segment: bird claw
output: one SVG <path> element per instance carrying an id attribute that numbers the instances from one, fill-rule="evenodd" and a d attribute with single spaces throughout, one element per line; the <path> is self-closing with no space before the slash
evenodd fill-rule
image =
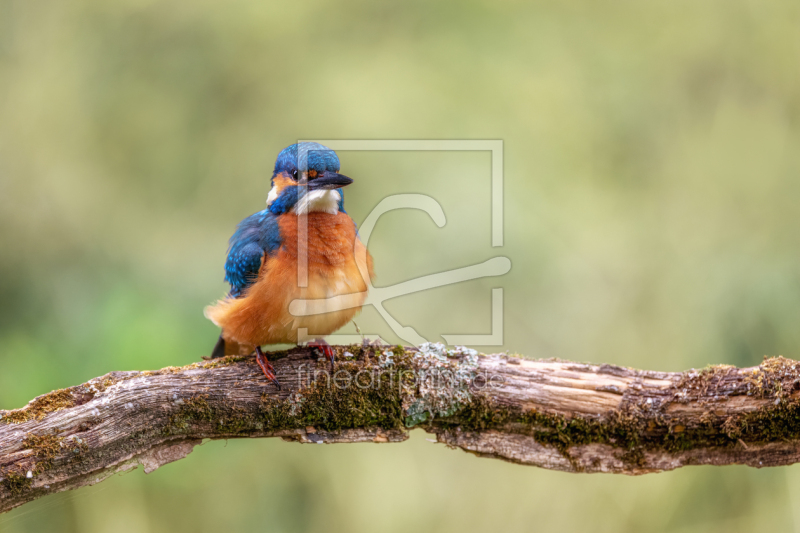
<path id="1" fill-rule="evenodd" d="M 309 347 L 315 348 L 330 361 L 332 371 L 334 369 L 335 351 L 332 346 L 323 340 L 308 342 Z"/>
<path id="2" fill-rule="evenodd" d="M 256 346 L 256 360 L 265 375 L 269 381 L 276 385 L 277 389 L 281 389 L 281 386 L 275 374 L 273 365 L 270 363 L 263 352 L 260 347 Z"/>

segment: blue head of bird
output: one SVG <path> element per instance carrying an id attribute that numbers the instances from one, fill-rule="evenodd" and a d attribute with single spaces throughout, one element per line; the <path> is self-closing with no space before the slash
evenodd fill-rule
<path id="1" fill-rule="evenodd" d="M 344 200 L 341 188 L 351 183 L 352 179 L 339 173 L 340 165 L 339 158 L 333 150 L 320 144 L 311 142 L 304 142 L 291 145 L 281 151 L 277 158 L 271 182 L 272 187 L 267 198 L 268 209 L 275 215 L 291 214 L 298 215 L 319 212 L 334 214 L 344 210 Z"/>

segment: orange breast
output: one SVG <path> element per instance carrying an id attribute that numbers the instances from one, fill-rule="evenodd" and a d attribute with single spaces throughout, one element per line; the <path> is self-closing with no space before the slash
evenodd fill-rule
<path id="1" fill-rule="evenodd" d="M 367 283 L 360 272 L 373 276 L 372 260 L 357 237 L 354 223 L 348 215 L 341 213 L 335 215 L 314 212 L 308 215 L 307 245 L 298 240 L 300 218 L 292 215 L 281 216 L 279 222 L 283 244 L 275 255 L 266 259 L 262 266 L 258 279 L 241 298 L 220 300 L 217 304 L 206 309 L 206 316 L 222 328 L 224 338 L 243 344 L 261 345 L 281 343 L 297 343 L 298 328 L 306 328 L 308 336 L 321 337 L 332 333 L 350 321 L 360 309 L 366 297 Z M 295 300 L 331 298 L 335 296 L 349 300 L 350 308 L 304 316 L 294 316 L 289 313 L 289 304 Z M 307 286 L 300 287 L 298 281 L 298 260 L 307 249 Z"/>
<path id="2" fill-rule="evenodd" d="M 354 222 L 347 214 L 339 212 L 335 215 L 325 213 L 315 212 L 307 215 L 307 250 L 309 269 L 320 271 L 343 265 L 353 258 L 354 245 L 356 238 L 356 231 Z M 302 216 L 287 215 L 280 217 L 279 222 L 281 236 L 283 243 L 282 250 L 286 251 L 286 258 L 296 262 L 302 245 L 298 238 L 298 230 Z"/>

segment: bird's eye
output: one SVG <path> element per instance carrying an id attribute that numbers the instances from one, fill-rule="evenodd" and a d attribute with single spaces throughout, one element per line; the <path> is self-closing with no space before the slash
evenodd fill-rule
<path id="1" fill-rule="evenodd" d="M 292 178 L 296 180 L 297 180 L 298 172 L 297 170 L 293 170 L 292 173 Z"/>

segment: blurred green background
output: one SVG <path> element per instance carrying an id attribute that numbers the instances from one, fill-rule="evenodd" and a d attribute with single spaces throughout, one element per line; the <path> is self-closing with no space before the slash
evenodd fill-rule
<path id="1" fill-rule="evenodd" d="M 303 1 L 279 3 L 252 0 L 175 2 L 147 0 L 0 0 L 0 408 L 18 408 L 37 395 L 112 371 L 189 364 L 209 352 L 218 333 L 201 308 L 223 294 L 222 270 L 228 238 L 238 220 L 264 207 L 274 157 L 296 139 L 503 139 L 505 150 L 505 247 L 491 248 L 489 153 L 340 152 L 344 172 L 357 180 L 346 192 L 348 210 L 358 223 L 388 193 L 427 193 L 441 202 L 449 222 L 440 230 L 420 211 L 393 212 L 381 219 L 370 242 L 380 286 L 505 255 L 513 264 L 510 274 L 406 296 L 386 304 L 397 319 L 435 341 L 441 334 L 490 332 L 491 287 L 505 287 L 505 346 L 489 349 L 670 371 L 716 363 L 754 365 L 766 354 L 800 358 L 800 229 L 796 216 L 800 194 L 800 3 L 792 0 L 460 2 Z M 409 531 L 800 531 L 800 468 L 698 467 L 638 478 L 557 473 L 478 458 L 429 443 L 419 431 L 404 445 L 303 446 L 272 440 L 213 442 L 146 477 L 140 470 L 90 488 L 52 496 L 0 516 L 1 532 Z M 374 310 L 366 310 L 358 321 L 363 331 L 397 341 Z"/>

